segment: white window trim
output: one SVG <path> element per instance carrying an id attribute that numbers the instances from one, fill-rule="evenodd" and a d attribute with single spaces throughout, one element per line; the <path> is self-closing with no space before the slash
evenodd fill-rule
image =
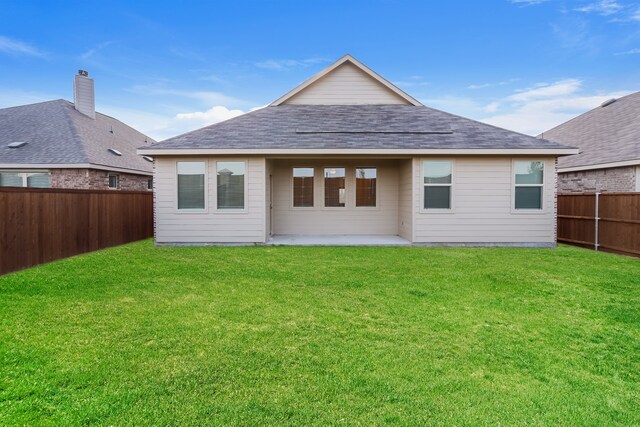
<path id="1" fill-rule="evenodd" d="M 380 168 L 377 166 L 355 166 L 352 171 L 353 179 L 353 186 L 354 188 L 353 193 L 354 199 L 353 203 L 353 207 L 358 210 L 380 210 L 379 190 L 378 175 Z M 357 206 L 357 178 L 356 173 L 357 169 L 376 169 L 376 189 L 375 198 L 376 204 L 373 206 Z"/>
<path id="2" fill-rule="evenodd" d="M 17 188 L 43 188 L 41 187 L 28 187 L 28 183 L 27 174 L 34 173 L 47 173 L 49 182 L 49 187 L 44 188 L 51 188 L 51 182 L 49 170 L 18 170 L 4 169 L 0 171 L 0 173 L 8 173 L 19 174 L 22 179 L 22 186 Z"/>
<path id="3" fill-rule="evenodd" d="M 635 190 L 636 192 L 640 192 L 640 166 L 636 166 L 635 186 Z"/>
<path id="4" fill-rule="evenodd" d="M 511 210 L 511 214 L 520 215 L 535 215 L 546 214 L 545 196 L 547 189 L 547 162 L 543 159 L 534 158 L 530 159 L 524 158 L 513 158 L 511 164 Z M 541 187 L 542 191 L 541 198 L 541 209 L 515 209 L 516 184 L 515 180 L 516 172 L 516 162 L 542 162 L 543 166 L 543 180 L 542 184 L 518 184 L 517 187 Z"/>
<path id="5" fill-rule="evenodd" d="M 175 213 L 186 214 L 204 214 L 208 213 L 208 198 L 208 160 L 204 159 L 181 159 L 175 161 L 174 164 L 175 189 L 174 190 L 175 197 L 174 210 Z M 177 164 L 183 162 L 181 163 L 197 162 L 204 163 L 204 209 L 178 209 L 178 171 Z"/>
<path id="6" fill-rule="evenodd" d="M 318 167 L 312 165 L 308 166 L 303 166 L 297 165 L 291 167 L 290 172 L 289 180 L 290 196 L 290 208 L 296 210 L 313 210 L 317 209 L 316 192 L 317 194 L 317 171 Z M 294 206 L 294 178 L 293 173 L 296 168 L 309 168 L 313 169 L 313 176 L 314 180 L 313 189 L 313 206 Z"/>
<path id="7" fill-rule="evenodd" d="M 345 210 L 351 208 L 350 197 L 351 192 L 349 188 L 349 173 L 350 167 L 344 165 L 338 166 L 327 165 L 320 168 L 320 172 L 322 181 L 321 202 L 322 202 L 320 210 L 334 211 L 337 210 Z M 341 168 L 345 170 L 345 176 L 344 174 L 345 182 L 345 206 L 326 206 L 325 193 L 326 188 L 325 179 L 324 173 L 325 169 L 330 169 L 333 168 Z"/>
<path id="8" fill-rule="evenodd" d="M 214 179 L 214 190 L 213 199 L 215 207 L 215 213 L 224 215 L 229 214 L 248 214 L 248 205 L 249 199 L 248 195 L 249 169 L 249 165 L 247 159 L 241 158 L 217 158 L 212 161 Z M 217 166 L 218 162 L 233 162 L 244 163 L 244 209 L 220 209 L 217 205 L 217 197 L 218 179 Z M 205 181 L 206 183 L 206 176 Z"/>
<path id="9" fill-rule="evenodd" d="M 455 189 L 457 172 L 456 174 L 456 163 L 454 158 L 420 158 L 419 165 L 419 181 L 420 201 L 419 212 L 423 214 L 455 214 L 455 196 L 456 192 Z M 424 184 L 424 163 L 428 161 L 447 161 L 451 162 L 451 168 L 452 178 L 450 184 Z M 424 206 L 424 186 L 450 186 L 450 209 L 426 209 Z"/>
<path id="10" fill-rule="evenodd" d="M 108 173 L 108 177 L 107 175 L 108 180 L 107 185 L 109 190 L 119 190 L 120 188 L 120 175 L 116 173 Z M 111 187 L 110 184 L 110 178 L 113 176 L 117 177 L 116 178 L 116 187 Z"/>

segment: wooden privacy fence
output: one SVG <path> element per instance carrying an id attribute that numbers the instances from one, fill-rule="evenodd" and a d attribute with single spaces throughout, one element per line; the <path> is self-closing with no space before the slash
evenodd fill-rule
<path id="1" fill-rule="evenodd" d="M 25 188 L 0 187 L 0 274 L 2 274 L 58 259 L 151 237 L 153 236 L 153 196 L 151 192 Z"/>
<path id="2" fill-rule="evenodd" d="M 592 248 L 596 250 L 602 250 L 640 256 L 640 193 L 593 193 L 589 194 L 558 194 L 558 241 Z"/>

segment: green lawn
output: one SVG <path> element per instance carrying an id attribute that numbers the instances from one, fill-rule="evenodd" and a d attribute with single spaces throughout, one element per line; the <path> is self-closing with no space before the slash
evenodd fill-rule
<path id="1" fill-rule="evenodd" d="M 0 425 L 32 424 L 168 425 L 221 424 L 262 425 L 266 424 L 365 425 L 377 424 L 504 425 L 640 425 L 640 260 L 565 246 L 554 249 L 529 249 L 218 247 L 154 248 L 150 240 L 77 257 L 0 277 Z"/>

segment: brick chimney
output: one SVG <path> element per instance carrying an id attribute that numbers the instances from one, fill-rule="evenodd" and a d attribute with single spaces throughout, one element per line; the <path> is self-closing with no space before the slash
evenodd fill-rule
<path id="1" fill-rule="evenodd" d="M 94 80 L 88 76 L 88 72 L 80 69 L 74 79 L 74 101 L 75 109 L 87 116 L 95 120 L 95 103 L 94 84 Z"/>

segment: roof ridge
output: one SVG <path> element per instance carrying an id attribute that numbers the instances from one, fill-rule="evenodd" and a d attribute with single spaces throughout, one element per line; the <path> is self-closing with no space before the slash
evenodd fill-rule
<path id="1" fill-rule="evenodd" d="M 82 156 L 87 163 L 91 163 L 89 157 L 88 153 L 84 145 L 84 142 L 80 135 L 74 119 L 71 114 L 75 113 L 82 114 L 82 113 L 76 111 L 74 106 L 73 109 L 70 104 L 65 106 L 61 106 L 63 113 L 67 119 L 66 121 L 68 125 L 72 135 L 80 149 Z"/>

